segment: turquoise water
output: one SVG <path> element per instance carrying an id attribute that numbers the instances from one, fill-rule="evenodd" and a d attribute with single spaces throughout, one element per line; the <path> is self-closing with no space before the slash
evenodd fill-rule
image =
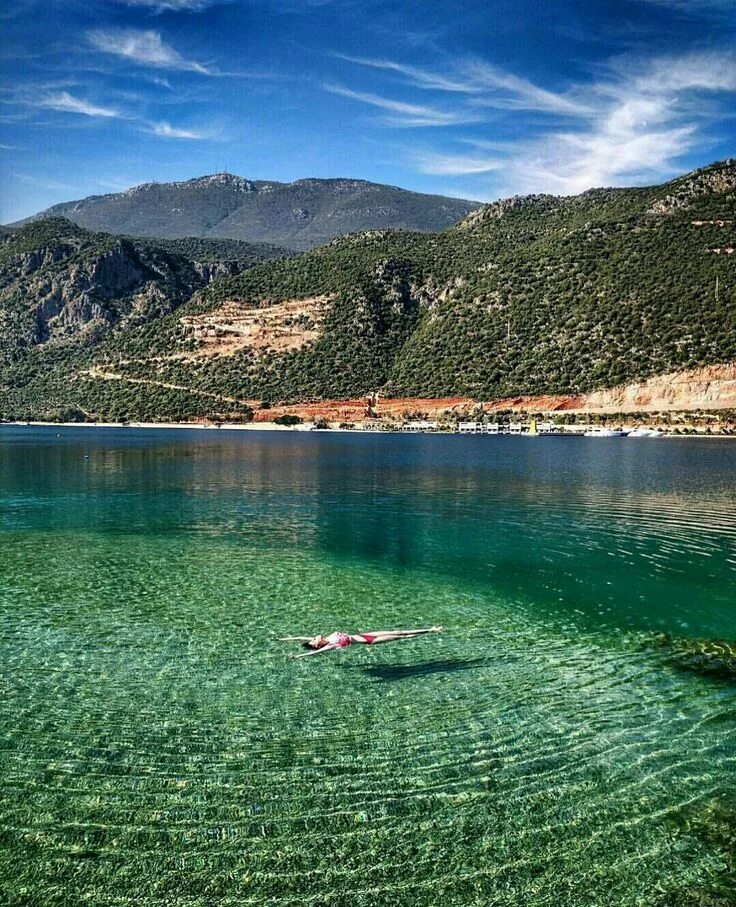
<path id="1" fill-rule="evenodd" d="M 0 609 L 4 695 L 0 713 L 0 888 L 8 904 L 279 905 L 717 905 L 731 904 L 736 808 L 736 703 L 733 682 L 677 669 L 656 634 L 703 640 L 736 638 L 736 445 L 723 440 L 628 440 L 75 429 L 0 428 Z M 422 626 L 443 623 L 444 635 L 292 661 L 274 635 Z"/>

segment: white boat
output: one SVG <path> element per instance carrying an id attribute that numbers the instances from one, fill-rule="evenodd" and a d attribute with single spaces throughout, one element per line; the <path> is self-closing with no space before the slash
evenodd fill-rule
<path id="1" fill-rule="evenodd" d="M 642 438 L 661 438 L 663 434 L 660 430 L 646 428 L 637 428 L 628 433 L 627 437 Z"/>
<path id="2" fill-rule="evenodd" d="M 623 437 L 627 434 L 622 430 L 617 430 L 601 427 L 595 427 L 584 432 L 584 437 L 608 438 L 617 437 Z"/>

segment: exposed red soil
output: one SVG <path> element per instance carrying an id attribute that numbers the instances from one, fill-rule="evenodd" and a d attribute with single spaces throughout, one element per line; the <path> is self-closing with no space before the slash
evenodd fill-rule
<path id="1" fill-rule="evenodd" d="M 446 413 L 466 413 L 477 407 L 476 403 L 468 398 L 458 397 L 445 398 L 389 398 L 370 405 L 367 398 L 362 398 L 343 400 L 331 400 L 282 406 L 274 406 L 268 409 L 258 409 L 255 414 L 255 421 L 260 422 L 272 421 L 279 416 L 286 414 L 298 415 L 306 421 L 316 421 L 322 418 L 329 422 L 362 422 L 374 419 L 391 421 L 411 415 L 432 419 Z"/>

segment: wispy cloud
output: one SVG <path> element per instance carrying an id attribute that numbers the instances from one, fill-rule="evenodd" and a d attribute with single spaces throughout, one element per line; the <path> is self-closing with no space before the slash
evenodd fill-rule
<path id="1" fill-rule="evenodd" d="M 203 129 L 173 125 L 167 120 L 149 120 L 137 113 L 97 104 L 78 97 L 65 90 L 53 91 L 39 91 L 37 87 L 28 86 L 16 90 L 8 103 L 18 104 L 31 109 L 38 108 L 96 118 L 125 120 L 142 132 L 165 139 L 216 140 L 221 136 L 221 128 L 213 126 Z M 132 94 L 133 100 L 138 96 Z"/>
<path id="2" fill-rule="evenodd" d="M 722 53 L 693 53 L 677 57 L 662 57 L 643 65 L 637 62 L 622 61 L 614 68 L 621 79 L 632 84 L 635 89 L 644 93 L 659 94 L 684 90 L 724 91 L 728 92 L 736 90 L 736 55 L 732 51 Z"/>
<path id="3" fill-rule="evenodd" d="M 486 173 L 503 173 L 493 181 L 501 194 L 544 191 L 570 195 L 592 187 L 646 182 L 673 175 L 685 155 L 708 142 L 706 127 L 717 132 L 719 122 L 733 106 L 733 95 L 736 91 L 736 53 L 724 51 L 716 53 L 695 53 L 645 60 L 619 59 L 608 65 L 605 78 L 579 86 L 573 85 L 562 95 L 476 60 L 453 65 L 449 81 L 418 69 L 384 61 L 359 62 L 395 71 L 408 82 L 441 91 L 461 92 L 466 97 L 455 114 L 461 122 L 464 112 L 485 105 L 508 110 L 503 128 L 494 122 L 497 139 L 459 137 L 459 142 L 473 146 L 473 152 L 462 153 L 451 147 L 423 149 L 410 154 L 419 172 L 444 176 L 475 176 Z M 554 118 L 527 120 L 526 111 L 545 112 Z M 511 132 L 522 137 L 514 141 L 502 138 Z M 469 81 L 457 82 L 457 73 L 463 72 Z"/>
<path id="4" fill-rule="evenodd" d="M 424 152 L 420 152 L 414 157 L 419 170 L 424 173 L 451 176 L 471 175 L 487 173 L 503 169 L 507 165 L 504 157 L 485 157 Z"/>
<path id="5" fill-rule="evenodd" d="M 14 176 L 18 179 L 23 182 L 37 187 L 54 191 L 75 192 L 77 191 L 74 186 L 67 183 L 43 178 L 28 174 L 15 172 Z"/>
<path id="6" fill-rule="evenodd" d="M 478 89 L 466 80 L 441 73 L 432 72 L 406 64 L 384 59 L 376 59 L 357 57 L 341 54 L 334 54 L 337 58 L 363 66 L 396 73 L 407 78 L 411 83 L 419 87 L 457 93 L 473 93 Z"/>
<path id="7" fill-rule="evenodd" d="M 90 117 L 113 118 L 121 118 L 125 115 L 113 108 L 96 105 L 74 96 L 65 90 L 60 92 L 52 93 L 40 97 L 31 105 L 57 111 L 78 114 Z"/>
<path id="8" fill-rule="evenodd" d="M 696 14 L 711 11 L 733 13 L 734 5 L 732 0 L 641 0 L 641 2 L 678 9 L 691 14 Z"/>
<path id="9" fill-rule="evenodd" d="M 88 40 L 94 48 L 104 53 L 115 55 L 142 65 L 166 69 L 194 72 L 206 75 L 213 75 L 212 70 L 198 62 L 187 59 L 172 47 L 164 42 L 159 32 L 152 30 L 118 29 L 95 29 L 88 32 Z"/>
<path id="10" fill-rule="evenodd" d="M 114 178 L 110 179 L 100 178 L 94 181 L 95 185 L 105 189 L 109 189 L 115 192 L 119 192 L 138 184 L 142 183 L 144 179 L 126 179 Z"/>
<path id="11" fill-rule="evenodd" d="M 382 122 L 388 125 L 406 127 L 418 127 L 449 126 L 478 121 L 481 117 L 468 111 L 447 111 L 424 105 L 411 104 L 369 93 L 356 91 L 339 85 L 325 83 L 324 88 L 333 93 L 389 112 L 393 116 L 385 117 Z"/>
<path id="12" fill-rule="evenodd" d="M 373 59 L 340 55 L 341 59 L 361 65 L 396 73 L 414 86 L 429 90 L 462 94 L 473 96 L 471 103 L 503 109 L 523 109 L 574 116 L 585 116 L 589 111 L 588 105 L 579 99 L 545 89 L 526 79 L 500 69 L 484 61 L 476 59 L 465 60 L 453 64 L 449 73 L 443 73 L 384 59 Z"/>
<path id="13" fill-rule="evenodd" d="M 167 138 L 197 140 L 209 139 L 213 137 L 212 133 L 208 131 L 202 131 L 171 126 L 168 122 L 162 121 L 161 122 L 151 123 L 146 126 L 143 131 L 160 137 Z"/>
<path id="14" fill-rule="evenodd" d="M 216 5 L 222 5 L 233 1 L 231 0 L 118 0 L 118 2 L 130 7 L 139 7 L 151 9 L 154 13 L 171 12 L 198 12 Z"/>
<path id="15" fill-rule="evenodd" d="M 594 109 L 583 127 L 575 131 L 555 131 L 540 140 L 529 143 L 520 157 L 515 158 L 514 168 L 522 188 L 542 185 L 549 190 L 565 193 L 578 192 L 590 187 L 659 178 L 673 173 L 678 168 L 678 159 L 705 140 L 701 128 L 710 122 L 718 110 L 703 103 L 704 97 L 736 92 L 736 58 L 730 54 L 693 54 L 675 58 L 663 58 L 617 70 L 612 82 L 598 84 L 594 93 Z"/>
<path id="16" fill-rule="evenodd" d="M 480 103 L 491 107 L 516 110 L 530 110 L 560 115 L 585 116 L 591 112 L 588 104 L 571 96 L 547 90 L 526 79 L 479 60 L 474 60 L 465 64 L 464 70 L 481 95 Z"/>

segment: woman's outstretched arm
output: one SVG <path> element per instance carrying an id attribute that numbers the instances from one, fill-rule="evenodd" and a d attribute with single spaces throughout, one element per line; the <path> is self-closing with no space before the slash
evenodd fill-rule
<path id="1" fill-rule="evenodd" d="M 300 642 L 307 642 L 314 638 L 313 636 L 291 636 L 285 637 L 277 638 L 277 641 L 282 641 L 289 642 L 293 641 Z"/>
<path id="2" fill-rule="evenodd" d="M 296 654 L 289 655 L 288 657 L 295 659 L 300 658 L 307 657 L 315 655 L 324 653 L 324 652 L 340 648 L 338 645 L 329 644 L 313 650 L 304 653 Z"/>

